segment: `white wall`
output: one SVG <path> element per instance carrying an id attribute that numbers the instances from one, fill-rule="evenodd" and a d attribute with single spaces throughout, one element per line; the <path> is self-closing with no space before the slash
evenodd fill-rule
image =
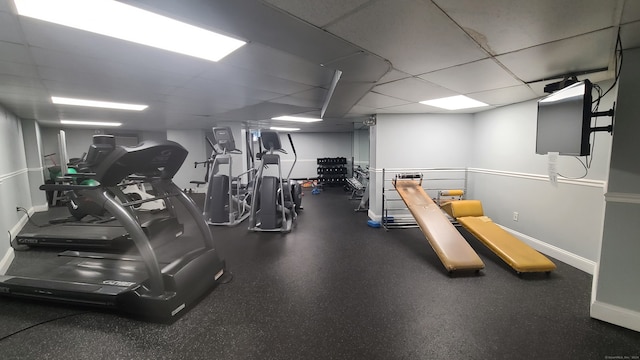
<path id="1" fill-rule="evenodd" d="M 382 169 L 396 168 L 441 168 L 464 167 L 468 166 L 471 154 L 473 139 L 473 116 L 468 114 L 377 114 L 377 125 L 372 127 L 370 139 L 372 150 L 370 158 L 370 205 L 369 216 L 378 221 L 382 215 Z M 391 187 L 387 182 L 386 187 Z"/>
<path id="2" fill-rule="evenodd" d="M 182 189 L 191 189 L 196 190 L 195 185 L 189 183 L 191 180 L 202 181 L 205 171 L 202 167 L 194 168 L 194 162 L 200 162 L 208 159 L 210 154 L 205 151 L 206 147 L 205 131 L 199 130 L 167 130 L 167 140 L 175 141 L 184 147 L 189 152 L 182 166 L 175 176 L 173 180 L 176 185 Z M 200 192 L 205 192 L 207 188 L 202 186 L 196 189 Z"/>
<path id="3" fill-rule="evenodd" d="M 548 156 L 535 154 L 537 101 L 530 101 L 480 113 L 474 115 L 474 128 L 475 138 L 470 165 L 468 197 L 481 200 L 486 214 L 499 224 L 527 236 L 526 240 L 540 250 L 593 274 L 599 252 L 604 210 L 604 195 L 612 137 L 607 133 L 596 133 L 591 167 L 584 179 L 563 180 L 554 186 L 548 180 Z M 582 176 L 586 171 L 575 157 L 561 156 L 558 162 L 558 173 L 573 178 Z M 601 111 L 611 106 L 615 95 L 615 91 L 602 100 Z M 513 220 L 513 212 L 518 212 L 518 221 Z M 559 248 L 565 252 L 558 253 L 552 248 Z M 604 125 L 606 120 L 599 120 L 599 125 Z M 611 86 L 610 81 L 602 86 Z"/>
<path id="4" fill-rule="evenodd" d="M 21 226 L 26 220 L 24 213 L 18 213 L 15 207 L 20 206 L 28 210 L 33 211 L 29 181 L 29 175 L 23 138 L 23 132 L 20 120 L 0 105 L 0 152 L 6 155 L 0 157 L 0 231 L 5 240 L 0 242 L 0 274 L 4 273 L 13 257 L 13 252 L 8 243 L 8 230 L 14 237 Z"/>
<path id="5" fill-rule="evenodd" d="M 352 153 L 353 136 L 351 132 L 329 133 L 299 133 L 295 132 L 291 134 L 293 143 L 296 149 L 298 159 L 291 175 L 292 178 L 317 178 L 317 158 L 332 157 L 344 157 L 351 161 Z M 289 154 L 287 155 L 281 155 L 281 161 L 283 168 L 283 177 L 288 173 L 293 163 L 293 152 L 285 132 L 280 134 L 282 146 Z"/>

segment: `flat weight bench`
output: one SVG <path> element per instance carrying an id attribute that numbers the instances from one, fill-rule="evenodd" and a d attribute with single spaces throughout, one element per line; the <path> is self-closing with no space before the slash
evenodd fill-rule
<path id="1" fill-rule="evenodd" d="M 454 218 L 466 229 L 516 271 L 518 274 L 528 272 L 549 272 L 556 269 L 556 265 L 545 256 L 509 233 L 496 224 L 488 217 L 484 215 L 481 202 L 478 200 L 459 200 L 443 204 L 442 209 L 447 213 Z"/>

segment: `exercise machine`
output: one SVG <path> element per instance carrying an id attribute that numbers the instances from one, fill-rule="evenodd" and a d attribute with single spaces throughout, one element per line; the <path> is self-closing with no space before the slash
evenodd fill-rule
<path id="1" fill-rule="evenodd" d="M 38 261 L 33 261 L 31 254 L 34 250 L 18 252 L 5 275 L 0 276 L 0 295 L 116 309 L 144 319 L 166 322 L 172 322 L 185 312 L 218 283 L 225 270 L 224 262 L 218 257 L 210 230 L 194 202 L 173 183 L 172 179 L 186 158 L 187 150 L 177 143 L 170 141 L 146 141 L 134 147 L 118 147 L 107 155 L 97 166 L 92 178 L 100 185 L 49 184 L 41 186 L 41 190 L 63 191 L 76 190 L 96 190 L 87 192 L 87 196 L 104 205 L 105 209 L 119 221 L 129 234 L 135 247 L 123 254 L 95 252 L 66 251 L 60 254 L 39 251 L 35 254 Z M 185 230 L 181 234 L 146 233 L 129 210 L 130 204 L 121 204 L 108 189 L 116 186 L 132 174 L 136 174 L 154 186 L 156 199 L 163 199 L 171 204 Z M 153 238 L 165 236 L 164 242 L 157 243 Z"/>
<path id="2" fill-rule="evenodd" d="M 94 135 L 88 152 L 74 161 L 69 160 L 68 172 L 63 176 L 59 176 L 58 184 L 77 185 L 74 189 L 64 191 L 70 216 L 62 218 L 50 220 L 50 224 L 42 227 L 26 226 L 16 237 L 16 244 L 32 247 L 50 247 L 70 249 L 117 250 L 125 250 L 134 246 L 127 231 L 112 215 L 108 213 L 102 203 L 95 201 L 96 196 L 92 192 L 105 190 L 94 186 L 99 183 L 94 179 L 96 167 L 116 148 L 114 136 L 110 135 Z M 136 211 L 163 210 L 166 203 L 139 189 L 144 188 L 143 178 L 132 175 L 119 184 L 106 189 L 120 202 L 141 225 L 144 231 L 149 232 L 169 231 L 175 233 L 182 232 L 182 227 L 177 221 L 171 208 L 161 213 L 157 217 L 143 216 L 142 220 Z M 130 188 L 136 188 L 135 192 L 131 192 Z"/>
<path id="3" fill-rule="evenodd" d="M 451 223 L 446 216 L 422 188 L 422 175 L 409 174 L 409 175 L 397 175 L 393 181 L 393 185 L 415 219 L 418 225 L 449 274 L 459 270 L 473 270 L 477 272 L 484 268 L 484 264 L 478 255 Z"/>
<path id="4" fill-rule="evenodd" d="M 249 231 L 273 231 L 288 232 L 292 230 L 293 222 L 297 217 L 297 210 L 301 209 L 302 193 L 301 185 L 289 178 L 297 161 L 297 154 L 290 134 L 287 135 L 294 154 L 294 161 L 286 178 L 283 179 L 280 155 L 275 152 L 286 153 L 286 151 L 282 148 L 278 132 L 262 130 L 260 140 L 265 151 L 261 153 L 261 165 L 256 175 L 254 182 L 249 220 Z M 273 175 L 265 175 L 265 168 L 270 168 L 269 172 Z"/>
<path id="5" fill-rule="evenodd" d="M 234 139 L 230 127 L 213 127 L 214 142 L 212 144 L 213 149 L 210 176 L 208 180 L 208 186 L 204 208 L 204 217 L 208 224 L 213 225 L 221 225 L 234 226 L 245 220 L 249 216 L 251 207 L 249 202 L 250 194 L 247 189 L 242 183 L 243 176 L 248 176 L 254 169 L 249 170 L 242 173 L 235 177 L 233 176 L 232 157 L 233 154 L 243 154 L 240 150 L 236 149 Z M 226 167 L 227 171 L 222 170 L 222 166 Z M 247 186 L 249 182 L 247 179 Z"/>

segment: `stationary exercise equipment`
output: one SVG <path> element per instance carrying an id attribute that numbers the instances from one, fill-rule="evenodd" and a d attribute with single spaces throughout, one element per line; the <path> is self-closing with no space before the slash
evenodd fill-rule
<path id="1" fill-rule="evenodd" d="M 274 152 L 287 153 L 282 148 L 278 132 L 262 130 L 260 139 L 265 151 L 261 156 L 261 165 L 258 170 L 254 183 L 252 195 L 251 209 L 249 219 L 249 231 L 273 231 L 288 232 L 292 230 L 293 222 L 297 216 L 297 210 L 301 209 L 302 193 L 301 185 L 289 178 L 297 161 L 297 154 L 290 134 L 287 135 L 294 154 L 294 161 L 286 178 L 283 178 L 280 160 L 280 155 Z M 276 175 L 264 176 L 264 171 L 268 166 L 271 173 Z"/>
<path id="2" fill-rule="evenodd" d="M 484 215 L 482 205 L 479 200 L 459 200 L 448 202 L 442 206 L 443 210 L 455 219 L 481 242 L 497 255 L 519 274 L 527 272 L 549 272 L 556 269 L 556 265 L 545 256 L 529 246 L 500 227 L 496 224 L 488 217 Z"/>
<path id="3" fill-rule="evenodd" d="M 224 271 L 224 262 L 218 257 L 209 228 L 196 204 L 171 181 L 187 156 L 187 150 L 177 143 L 170 141 L 146 141 L 134 147 L 117 147 L 98 165 L 92 178 L 101 185 L 85 185 L 61 184 L 40 186 L 42 190 L 95 190 L 86 194 L 95 201 L 103 204 L 106 210 L 115 217 L 128 232 L 135 246 L 131 251 L 124 254 L 94 252 L 66 251 L 60 254 L 43 251 L 38 261 L 26 267 L 9 268 L 5 275 L 0 276 L 0 295 L 117 309 L 145 319 L 167 322 L 175 320 L 217 284 Z M 122 204 L 108 191 L 109 187 L 115 187 L 132 174 L 140 176 L 144 181 L 153 185 L 157 199 L 167 200 L 176 211 L 180 223 L 184 225 L 184 232 L 177 234 L 162 232 L 146 233 L 129 210 L 129 204 Z M 156 238 L 165 236 L 164 240 L 158 243 Z M 14 262 L 20 258 L 18 253 Z"/>
<path id="4" fill-rule="evenodd" d="M 406 178 L 398 174 L 393 181 L 393 185 L 415 219 L 418 225 L 446 269 L 450 273 L 460 270 L 473 270 L 478 271 L 484 268 L 484 264 L 480 258 L 467 242 L 451 223 L 435 202 L 429 197 L 422 187 L 422 177 L 410 176 Z"/>
<path id="5" fill-rule="evenodd" d="M 64 248 L 74 250 L 125 250 L 132 247 L 133 243 L 124 227 L 107 211 L 102 202 L 96 202 L 92 192 L 108 191 L 121 204 L 125 204 L 126 208 L 147 233 L 163 231 L 177 233 L 182 231 L 182 225 L 177 222 L 172 207 L 157 217 L 144 216 L 143 220 L 139 219 L 138 211 L 160 211 L 166 208 L 163 200 L 155 198 L 143 190 L 145 185 L 141 177 L 130 176 L 116 186 L 95 188 L 99 183 L 94 179 L 96 168 L 116 147 L 114 137 L 110 135 L 94 135 L 88 152 L 81 157 L 69 162 L 67 173 L 63 176 L 57 176 L 58 184 L 79 185 L 72 190 L 64 191 L 70 216 L 51 220 L 46 227 L 26 227 L 16 237 L 16 244 L 32 247 Z"/>
<path id="6" fill-rule="evenodd" d="M 242 173 L 237 176 L 233 176 L 232 157 L 233 154 L 243 154 L 240 150 L 236 149 L 234 139 L 230 127 L 214 127 L 213 132 L 214 138 L 211 168 L 204 208 L 204 217 L 208 224 L 213 225 L 221 225 L 234 226 L 245 220 L 250 214 L 250 194 L 242 182 L 242 178 L 254 170 L 252 169 Z M 221 167 L 225 167 L 226 171 Z"/>

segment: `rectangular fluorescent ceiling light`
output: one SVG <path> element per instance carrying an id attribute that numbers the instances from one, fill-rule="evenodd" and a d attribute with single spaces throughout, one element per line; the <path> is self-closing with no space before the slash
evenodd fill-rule
<path id="1" fill-rule="evenodd" d="M 270 130 L 281 131 L 298 131 L 301 129 L 299 128 L 278 127 L 270 127 Z"/>
<path id="2" fill-rule="evenodd" d="M 271 119 L 274 120 L 285 121 L 300 122 L 309 123 L 322 121 L 322 119 L 320 118 L 308 118 L 304 117 L 288 116 L 278 116 L 280 117 L 275 117 Z"/>
<path id="3" fill-rule="evenodd" d="M 187 55 L 213 61 L 218 61 L 245 44 L 245 42 L 144 10 L 117 1 L 103 0 L 14 0 L 18 14 L 78 29 Z"/>
<path id="4" fill-rule="evenodd" d="M 61 125 L 62 124 L 69 125 L 77 125 L 98 126 L 102 126 L 115 127 L 120 126 L 123 124 L 121 123 L 117 122 L 113 122 L 91 121 L 87 121 L 65 120 L 60 120 Z"/>
<path id="5" fill-rule="evenodd" d="M 432 100 L 422 101 L 419 103 L 426 105 L 437 107 L 449 110 L 456 110 L 469 108 L 482 107 L 489 105 L 462 95 L 455 96 L 437 99 Z"/>
<path id="6" fill-rule="evenodd" d="M 71 105 L 78 106 L 94 107 L 127 110 L 140 111 L 145 109 L 149 106 L 145 105 L 136 104 L 118 103 L 94 100 L 80 99 L 58 97 L 51 97 L 53 104 Z"/>

